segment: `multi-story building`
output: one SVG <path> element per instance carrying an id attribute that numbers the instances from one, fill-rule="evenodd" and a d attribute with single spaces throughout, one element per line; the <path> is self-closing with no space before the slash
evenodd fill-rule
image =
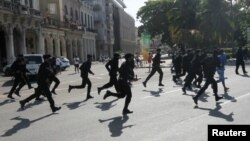
<path id="1" fill-rule="evenodd" d="M 97 39 L 97 49 L 98 55 L 99 57 L 103 56 L 107 56 L 111 57 L 112 56 L 114 51 L 120 51 L 126 53 L 131 52 L 129 53 L 134 53 L 134 48 L 136 48 L 135 33 L 135 22 L 133 18 L 124 11 L 124 8 L 126 8 L 126 6 L 122 0 L 84 0 L 87 2 L 92 4 L 94 8 L 95 14 L 95 28 L 96 28 L 98 32 Z"/>
<path id="2" fill-rule="evenodd" d="M 113 6 L 114 28 L 114 34 L 115 40 L 114 47 L 114 51 L 121 51 L 124 53 L 131 53 L 135 54 L 138 50 L 137 46 L 136 45 L 136 34 L 135 21 L 130 15 L 125 12 L 123 8 L 118 5 L 114 4 Z"/>
<path id="3" fill-rule="evenodd" d="M 44 49 L 44 53 L 52 54 L 55 56 L 65 56 L 72 60 L 74 56 L 78 56 L 82 60 L 86 59 L 87 54 L 92 54 L 95 59 L 96 54 L 96 50 L 95 39 L 96 34 L 94 31 L 94 17 L 93 19 L 94 14 L 93 7 L 89 5 L 83 1 L 79 0 L 40 0 L 41 10 L 44 19 L 43 24 Z"/>
<path id="4" fill-rule="evenodd" d="M 39 0 L 0 0 L 0 60 L 3 61 L 6 60 L 8 64 L 13 62 L 18 54 L 22 54 L 29 53 L 40 52 L 41 48 L 40 44 L 41 42 L 41 26 L 40 22 L 42 18 L 41 16 L 39 4 Z M 0 63 L 2 66 L 2 62 Z"/>

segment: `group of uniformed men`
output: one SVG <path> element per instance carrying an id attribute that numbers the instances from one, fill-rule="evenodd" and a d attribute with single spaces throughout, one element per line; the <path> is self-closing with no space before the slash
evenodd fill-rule
<path id="1" fill-rule="evenodd" d="M 226 60 L 226 56 L 223 50 L 215 50 L 213 53 L 209 52 L 203 52 L 200 50 L 195 51 L 191 50 L 183 51 L 180 51 L 173 55 L 173 70 L 175 71 L 175 75 L 173 75 L 173 81 L 178 84 L 181 77 L 186 76 L 184 85 L 182 89 L 185 95 L 187 88 L 192 89 L 192 82 L 198 88 L 200 88 L 196 96 L 193 97 L 194 102 L 197 106 L 199 96 L 201 96 L 211 83 L 216 102 L 224 97 L 218 95 L 217 83 L 222 81 L 225 93 L 229 89 L 225 84 L 225 79 L 224 75 Z M 110 81 L 102 87 L 98 87 L 98 94 L 100 94 L 102 90 L 115 86 L 116 93 L 107 90 L 103 98 L 105 99 L 111 96 L 119 98 L 126 98 L 122 114 L 127 114 L 134 113 L 128 107 L 132 98 L 131 83 L 133 81 L 137 81 L 133 70 L 135 66 L 133 54 L 126 54 L 124 57 L 126 61 L 121 64 L 119 69 L 119 62 L 120 54 L 115 53 L 113 58 L 106 64 L 106 68 L 110 76 Z M 56 94 L 55 90 L 60 83 L 59 79 L 56 76 L 57 72 L 54 65 L 55 59 L 48 55 L 44 55 L 43 57 L 45 61 L 41 65 L 38 72 L 37 82 L 38 86 L 35 90 L 34 94 L 25 99 L 20 101 L 21 108 L 23 109 L 27 103 L 33 99 L 40 100 L 40 96 L 43 95 L 48 98 L 52 112 L 55 112 L 61 109 L 61 107 L 56 107 L 52 97 L 52 93 Z M 27 83 L 30 89 L 32 88 L 26 75 L 25 61 L 22 55 L 19 55 L 15 62 L 11 66 L 15 78 L 13 86 L 7 98 L 13 99 L 13 94 L 14 92 L 18 97 L 20 89 Z M 91 92 L 91 82 L 88 76 L 89 73 L 95 75 L 91 70 L 92 55 L 87 55 L 87 61 L 83 62 L 80 67 L 82 80 L 82 84 L 78 86 L 69 85 L 68 92 L 70 93 L 72 89 L 81 89 L 88 85 L 87 92 L 87 100 L 93 98 L 90 94 Z M 143 86 L 146 87 L 147 83 L 152 76 L 157 72 L 160 74 L 159 81 L 159 86 L 165 86 L 162 82 L 163 76 L 163 72 L 160 64 L 165 62 L 161 60 L 161 49 L 157 49 L 157 53 L 153 59 L 152 70 L 149 75 L 143 83 Z M 242 65 L 243 73 L 247 73 L 245 69 L 242 50 L 240 47 L 237 53 L 236 70 L 236 74 L 238 74 L 238 69 L 239 65 Z M 214 75 L 217 71 L 219 75 L 219 80 L 214 80 Z M 55 84 L 51 92 L 49 87 L 54 80 Z M 201 84 L 204 78 L 206 79 L 205 83 L 201 88 Z M 119 78 L 116 77 L 119 72 Z"/>

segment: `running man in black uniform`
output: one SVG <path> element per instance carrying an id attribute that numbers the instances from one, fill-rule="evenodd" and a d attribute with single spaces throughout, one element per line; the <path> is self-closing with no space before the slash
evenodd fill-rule
<path id="1" fill-rule="evenodd" d="M 80 68 L 81 72 L 82 82 L 82 84 L 78 86 L 73 86 L 69 85 L 68 92 L 71 93 L 69 92 L 73 89 L 81 89 L 85 88 L 86 84 L 88 85 L 87 92 L 87 97 L 86 99 L 94 98 L 90 95 L 91 90 L 91 86 L 92 86 L 90 79 L 89 80 L 88 75 L 89 73 L 93 75 L 95 74 L 91 71 L 91 67 L 92 55 L 87 55 L 87 61 L 82 64 Z"/>
<path id="2" fill-rule="evenodd" d="M 120 55 L 116 53 L 114 54 L 114 58 L 108 62 L 105 66 L 109 73 L 110 77 L 110 81 L 106 84 L 101 87 L 98 87 L 98 94 L 100 94 L 100 92 L 104 89 L 110 88 L 111 87 L 117 83 L 117 74 L 119 67 L 119 61 Z"/>
<path id="3" fill-rule="evenodd" d="M 161 49 L 157 49 L 157 53 L 153 59 L 152 71 L 151 72 L 144 82 L 143 81 L 143 86 L 146 87 L 146 85 L 149 79 L 154 75 L 156 71 L 160 74 L 159 79 L 159 86 L 164 86 L 162 83 L 163 75 L 162 68 L 161 70 L 160 64 L 165 62 L 163 61 L 161 61 Z"/>

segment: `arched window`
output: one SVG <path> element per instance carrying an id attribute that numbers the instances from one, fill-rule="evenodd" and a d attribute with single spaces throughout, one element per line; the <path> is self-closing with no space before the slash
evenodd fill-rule
<path id="1" fill-rule="evenodd" d="M 72 22 L 74 17 L 72 16 L 74 16 L 73 12 L 73 8 L 71 6 L 70 12 L 71 20 Z"/>
<path id="2" fill-rule="evenodd" d="M 64 14 L 67 15 L 68 14 L 68 10 L 66 4 L 64 7 Z"/>
<path id="3" fill-rule="evenodd" d="M 75 10 L 75 19 L 78 20 L 78 12 L 79 11 Z"/>

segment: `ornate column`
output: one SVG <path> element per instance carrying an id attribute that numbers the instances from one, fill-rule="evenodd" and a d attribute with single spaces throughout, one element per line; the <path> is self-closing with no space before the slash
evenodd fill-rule
<path id="1" fill-rule="evenodd" d="M 61 43 L 62 47 L 62 56 L 68 57 L 67 56 L 66 43 L 64 36 L 63 38 L 62 36 L 61 41 L 62 45 Z"/>
<path id="2" fill-rule="evenodd" d="M 20 45 L 21 43 L 20 48 L 21 46 L 20 50 L 21 55 L 22 54 L 26 54 L 27 53 L 26 40 L 26 27 L 23 26 L 21 30 L 20 29 L 21 35 Z"/>
<path id="3" fill-rule="evenodd" d="M 59 37 L 55 37 L 54 41 L 55 39 L 55 56 L 60 57 L 61 56 L 60 43 Z"/>
<path id="4" fill-rule="evenodd" d="M 10 64 L 15 60 L 14 50 L 13 31 L 13 26 L 10 24 L 8 24 L 7 27 L 6 42 L 6 47 L 7 59 L 7 63 Z"/>
<path id="5" fill-rule="evenodd" d="M 53 50 L 53 39 L 50 35 L 49 38 L 47 38 L 48 51 L 48 55 L 49 53 L 52 57 L 54 53 Z"/>
<path id="6" fill-rule="evenodd" d="M 83 45 L 83 42 L 81 38 L 78 42 L 79 42 L 78 49 L 78 53 L 81 60 L 82 61 L 84 61 L 83 46 L 82 43 Z"/>
<path id="7" fill-rule="evenodd" d="M 98 57 L 95 55 L 97 55 L 96 50 L 96 40 L 94 38 L 93 42 L 94 46 L 93 44 L 94 50 L 95 60 L 98 60 Z"/>
<path id="8" fill-rule="evenodd" d="M 41 27 L 35 32 L 37 33 L 38 41 L 36 47 L 37 45 L 37 53 L 41 54 L 45 54 L 45 44 L 44 35 L 43 35 Z"/>

